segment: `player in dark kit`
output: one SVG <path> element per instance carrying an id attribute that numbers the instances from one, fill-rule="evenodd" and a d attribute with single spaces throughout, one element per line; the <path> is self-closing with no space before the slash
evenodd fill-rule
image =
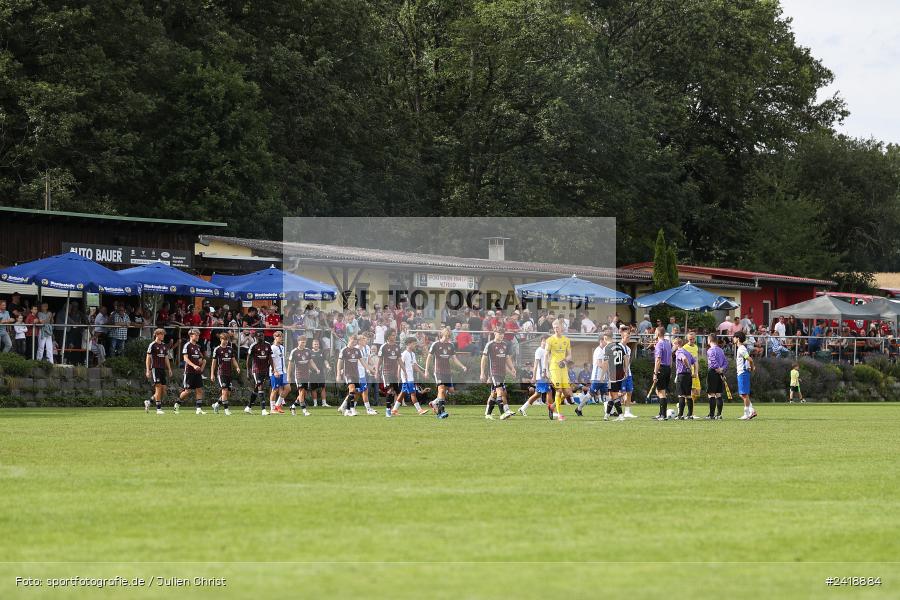
<path id="1" fill-rule="evenodd" d="M 162 405 L 162 400 L 166 393 L 167 379 L 172 377 L 172 368 L 168 356 L 168 346 L 164 341 L 166 333 L 163 329 L 157 328 L 154 332 L 154 341 L 149 345 L 145 362 L 146 368 L 146 377 L 153 382 L 154 390 L 154 398 L 157 414 L 163 414 Z M 150 400 L 145 400 L 145 412 L 149 411 Z"/>
<path id="2" fill-rule="evenodd" d="M 347 384 L 348 392 L 338 410 L 339 414 L 346 416 L 356 416 L 355 406 L 360 393 L 358 386 L 360 377 L 359 372 L 359 364 L 362 354 L 357 345 L 357 336 L 351 335 L 348 339 L 348 345 L 341 351 L 337 363 L 337 382 Z"/>
<path id="3" fill-rule="evenodd" d="M 293 380 L 297 388 L 297 398 L 290 407 L 291 415 L 296 415 L 296 407 L 299 401 L 303 416 L 310 416 L 306 402 L 306 395 L 310 387 L 310 377 L 311 371 L 315 371 L 316 375 L 320 373 L 318 368 L 312 360 L 312 351 L 306 347 L 306 337 L 301 335 L 297 339 L 297 347 L 292 350 L 288 359 L 288 372 Z"/>
<path id="4" fill-rule="evenodd" d="M 492 413 L 495 403 L 501 411 L 501 420 L 507 419 L 513 414 L 509 409 L 507 401 L 507 392 L 505 384 L 505 377 L 508 369 L 513 372 L 515 367 L 509 354 L 508 346 L 504 340 L 504 331 L 498 328 L 494 333 L 494 338 L 485 346 L 481 361 L 481 381 L 485 383 L 489 382 L 491 386 L 491 392 L 488 398 L 485 414 L 485 419 L 493 419 Z"/>
<path id="5" fill-rule="evenodd" d="M 376 366 L 376 373 L 380 374 L 381 383 L 384 385 L 387 396 L 385 404 L 385 418 L 391 418 L 392 414 L 391 409 L 394 402 L 401 393 L 398 372 L 401 350 L 400 346 L 396 342 L 396 330 L 388 329 L 385 333 L 385 342 L 379 349 Z"/>
<path id="6" fill-rule="evenodd" d="M 225 415 L 230 415 L 229 401 L 233 386 L 232 380 L 233 374 L 241 374 L 234 347 L 231 343 L 230 334 L 224 332 L 219 334 L 220 344 L 213 351 L 210 372 L 210 378 L 216 381 L 220 387 L 220 400 L 212 404 L 214 412 L 218 413 L 220 403 L 224 410 Z"/>
<path id="7" fill-rule="evenodd" d="M 247 355 L 247 369 L 251 376 L 253 386 L 245 407 L 244 412 L 248 414 L 252 413 L 251 405 L 260 397 L 261 413 L 264 417 L 269 414 L 266 409 L 267 401 L 265 390 L 266 385 L 269 380 L 269 370 L 273 367 L 272 350 L 270 344 L 259 335 L 256 342 L 249 347 Z"/>
<path id="8" fill-rule="evenodd" d="M 604 339 L 608 341 L 605 350 L 605 364 L 607 371 L 611 399 L 607 404 L 604 420 L 608 420 L 616 410 L 617 421 L 624 421 L 622 406 L 623 384 L 627 376 L 629 365 L 629 358 L 626 348 L 617 340 L 613 342 L 609 334 L 604 334 Z"/>
<path id="9" fill-rule="evenodd" d="M 206 361 L 199 343 L 200 333 L 199 329 L 190 329 L 189 334 L 189 341 L 182 347 L 182 358 L 184 362 L 183 390 L 179 397 L 179 401 L 183 401 L 193 391 L 195 396 L 196 414 L 201 415 L 206 413 L 202 410 L 203 390 L 203 371 Z M 179 404 L 175 403 L 176 411 Z"/>
<path id="10" fill-rule="evenodd" d="M 451 331 L 449 327 L 445 327 L 441 330 L 439 340 L 432 343 L 427 354 L 424 374 L 427 379 L 431 363 L 434 363 L 433 371 L 437 388 L 437 398 L 429 403 L 438 418 L 442 419 L 449 416 L 444 407 L 447 394 L 455 389 L 452 379 L 452 363 L 456 364 L 464 373 L 467 369 L 456 356 L 455 346 L 451 339 Z"/>
<path id="11" fill-rule="evenodd" d="M 318 370 L 317 373 L 310 377 L 309 390 L 313 400 L 313 406 L 318 406 L 318 401 L 321 397 L 322 407 L 331 407 L 327 402 L 325 371 L 331 368 L 329 363 L 321 349 L 321 342 L 317 339 L 313 339 L 311 345 L 311 360 Z"/>

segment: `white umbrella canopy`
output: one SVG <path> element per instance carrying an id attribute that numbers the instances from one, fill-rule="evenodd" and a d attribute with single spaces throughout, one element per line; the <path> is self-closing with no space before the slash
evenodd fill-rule
<path id="1" fill-rule="evenodd" d="M 900 301 L 886 298 L 875 298 L 864 305 L 865 306 L 880 311 L 881 320 L 886 321 L 892 321 L 897 322 L 900 318 Z"/>
<path id="2" fill-rule="evenodd" d="M 800 320 L 813 319 L 825 319 L 837 321 L 852 320 L 876 320 L 881 319 L 881 311 L 867 304 L 855 305 L 831 296 L 819 296 L 819 297 L 793 305 L 774 310 L 770 313 L 772 317 L 787 317 L 792 316 Z"/>

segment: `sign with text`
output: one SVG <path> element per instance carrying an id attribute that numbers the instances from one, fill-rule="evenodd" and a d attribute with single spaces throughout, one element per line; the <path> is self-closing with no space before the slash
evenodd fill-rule
<path id="1" fill-rule="evenodd" d="M 62 245 L 62 252 L 75 252 L 89 259 L 100 263 L 137 266 L 159 261 L 175 267 L 192 267 L 192 251 L 133 247 L 65 242 Z"/>
<path id="2" fill-rule="evenodd" d="M 442 274 L 418 273 L 416 276 L 416 285 L 421 288 L 457 289 L 458 290 L 474 290 L 476 286 L 475 276 Z"/>

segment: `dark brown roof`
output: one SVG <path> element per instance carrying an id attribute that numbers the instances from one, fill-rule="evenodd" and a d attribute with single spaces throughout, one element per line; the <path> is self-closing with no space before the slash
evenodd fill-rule
<path id="1" fill-rule="evenodd" d="M 257 252 L 320 263 L 335 263 L 350 262 L 382 267 L 427 268 L 432 270 L 453 272 L 466 271 L 482 274 L 496 273 L 501 275 L 546 276 L 563 277 L 573 275 L 589 279 L 644 284 L 652 282 L 652 275 L 644 271 L 576 265 L 515 261 L 497 261 L 486 259 L 410 253 L 378 249 L 251 239 L 212 235 L 201 235 L 200 243 L 219 242 L 247 248 Z M 706 280 L 706 284 L 718 287 L 752 289 L 754 285 L 728 281 Z"/>

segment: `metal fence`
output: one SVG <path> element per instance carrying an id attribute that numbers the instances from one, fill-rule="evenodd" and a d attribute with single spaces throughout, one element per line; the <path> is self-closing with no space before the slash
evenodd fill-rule
<path id="1" fill-rule="evenodd" d="M 95 363 L 119 354 L 136 331 L 138 337 L 149 341 L 156 326 L 145 324 L 131 324 L 125 328 L 125 340 L 115 323 L 101 326 L 77 324 L 24 325 L 24 338 L 22 324 L 17 327 L 11 324 L 0 328 L 8 337 L 0 336 L 0 350 L 17 352 L 32 359 L 46 359 L 49 351 L 53 356 L 53 362 L 82 363 L 89 365 L 93 357 Z M 746 344 L 753 357 L 799 358 L 806 355 L 823 361 L 857 363 L 876 355 L 896 360 L 898 355 L 898 340 L 892 336 L 881 337 L 833 336 L 777 336 L 765 335 L 748 335 Z M 188 331 L 193 328 L 212 332 L 201 343 L 208 352 L 219 343 L 216 335 L 221 332 L 230 332 L 237 347 L 240 358 L 255 338 L 250 333 L 279 330 L 285 333 L 285 346 L 293 347 L 299 335 L 310 341 L 319 340 L 323 351 L 333 358 L 346 344 L 346 337 L 339 335 L 332 329 L 311 329 L 300 326 L 257 327 L 195 326 L 170 325 L 162 327 L 172 348 L 181 348 L 188 338 Z M 519 332 L 505 332 L 505 337 L 512 342 L 514 356 L 518 367 L 531 365 L 534 349 L 546 332 Z M 457 349 L 464 356 L 480 353 L 495 332 L 483 330 L 453 330 L 453 340 L 463 333 L 471 336 L 471 343 Z M 632 333 L 630 344 L 635 357 L 652 357 L 656 339 L 653 333 Z M 715 334 L 696 334 L 696 341 L 701 352 L 705 354 L 710 336 L 714 335 L 727 354 L 734 354 L 732 337 Z M 430 341 L 436 340 L 440 330 L 432 329 L 396 329 L 401 343 L 404 337 L 423 335 Z M 566 333 L 570 341 L 595 344 L 599 334 Z M 44 332 L 45 327 L 51 327 L 51 333 Z"/>

